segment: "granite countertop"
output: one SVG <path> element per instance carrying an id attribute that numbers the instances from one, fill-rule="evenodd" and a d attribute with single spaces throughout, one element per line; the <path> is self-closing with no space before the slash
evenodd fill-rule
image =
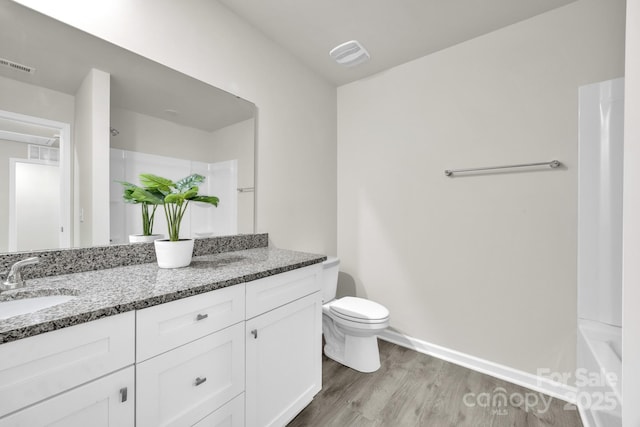
<path id="1" fill-rule="evenodd" d="M 159 269 L 155 263 L 143 264 L 33 279 L 28 280 L 26 288 L 0 293 L 0 302 L 23 298 L 29 295 L 75 295 L 75 299 L 40 311 L 0 320 L 0 344 L 129 311 L 149 307 L 171 301 L 285 272 L 321 262 L 327 258 L 323 255 L 319 255 L 264 247 L 195 257 L 189 267 L 177 269 Z"/>

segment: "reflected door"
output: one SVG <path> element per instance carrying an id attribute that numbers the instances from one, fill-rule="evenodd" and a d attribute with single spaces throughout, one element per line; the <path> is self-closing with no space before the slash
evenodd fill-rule
<path id="1" fill-rule="evenodd" d="M 12 175 L 12 195 L 14 208 L 10 214 L 9 251 L 21 251 L 60 248 L 63 230 L 60 225 L 60 172 L 57 164 L 49 164 L 16 159 L 11 163 Z"/>

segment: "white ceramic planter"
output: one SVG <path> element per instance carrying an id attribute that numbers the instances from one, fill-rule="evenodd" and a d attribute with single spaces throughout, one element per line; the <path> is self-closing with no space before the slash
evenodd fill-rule
<path id="1" fill-rule="evenodd" d="M 190 265 L 192 257 L 194 245 L 194 239 L 181 239 L 178 241 L 171 241 L 166 239 L 154 240 L 156 256 L 158 265 L 161 268 L 178 268 Z"/>
<path id="2" fill-rule="evenodd" d="M 133 235 L 129 235 L 129 243 L 147 243 L 152 242 L 159 239 L 163 239 L 165 235 L 159 234 L 154 234 L 147 236 L 140 234 L 137 234 Z"/>

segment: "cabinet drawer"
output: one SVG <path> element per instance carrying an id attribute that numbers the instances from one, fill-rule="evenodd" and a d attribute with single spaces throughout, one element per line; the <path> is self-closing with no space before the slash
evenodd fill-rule
<path id="1" fill-rule="evenodd" d="M 322 264 L 314 265 L 279 274 L 247 283 L 246 288 L 246 317 L 249 319 L 295 300 L 320 290 L 321 288 L 321 282 Z"/>
<path id="2" fill-rule="evenodd" d="M 220 408 L 197 423 L 192 427 L 245 427 L 244 418 L 245 407 L 244 400 L 244 394 L 241 394 Z"/>
<path id="3" fill-rule="evenodd" d="M 136 374 L 136 423 L 138 427 L 182 426 L 194 424 L 239 394 L 244 390 L 245 373 L 244 358 L 244 321 L 225 329 L 138 364 Z"/>
<path id="4" fill-rule="evenodd" d="M 136 362 L 142 361 L 217 331 L 244 320 L 244 305 L 245 287 L 243 283 L 171 302 L 140 310 L 136 312 L 137 320 Z"/>
<path id="5" fill-rule="evenodd" d="M 135 316 L 132 311 L 117 315 L 0 345 L 0 359 L 2 363 L 0 370 L 0 416 L 1 416 L 114 371 L 134 363 L 134 328 Z"/>
<path id="6" fill-rule="evenodd" d="M 80 427 L 93 426 L 134 427 L 134 367 L 130 367 L 56 396 L 4 418 L 0 418 L 0 427 L 40 427 L 49 426 Z"/>

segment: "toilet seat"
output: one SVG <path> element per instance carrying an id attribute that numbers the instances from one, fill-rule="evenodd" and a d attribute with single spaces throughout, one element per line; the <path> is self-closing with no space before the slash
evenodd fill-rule
<path id="1" fill-rule="evenodd" d="M 359 323 L 383 323 L 388 321 L 389 317 L 389 312 L 387 308 L 375 302 L 366 299 L 354 297 L 345 297 L 332 301 L 329 305 L 329 309 L 333 315 L 346 320 Z"/>

